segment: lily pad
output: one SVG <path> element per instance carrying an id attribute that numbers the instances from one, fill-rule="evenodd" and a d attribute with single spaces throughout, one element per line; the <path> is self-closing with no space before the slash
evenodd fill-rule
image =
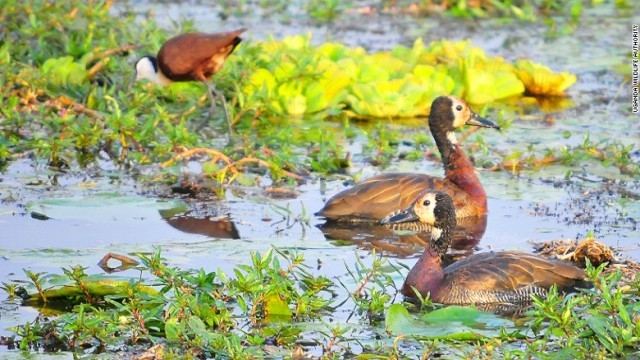
<path id="1" fill-rule="evenodd" d="M 436 310 L 423 315 L 418 319 L 414 318 L 402 304 L 394 304 L 389 307 L 386 316 L 386 329 L 394 335 L 402 334 L 415 336 L 420 338 L 435 339 L 473 340 L 498 337 L 502 328 L 515 330 L 514 322 L 501 318 L 494 314 L 481 311 L 470 307 L 452 306 Z"/>
<path id="2" fill-rule="evenodd" d="M 45 198 L 30 202 L 26 206 L 27 211 L 35 212 L 56 220 L 79 219 L 95 222 L 111 222 L 115 219 L 151 219 L 158 218 L 158 211 L 172 209 L 175 214 L 185 208 L 185 203 L 179 200 L 165 201 L 159 201 L 142 197 L 130 196 L 125 196 L 115 193 L 98 193 L 88 197 L 74 196 L 76 197 Z"/>
<path id="3" fill-rule="evenodd" d="M 99 274 L 85 276 L 82 279 L 84 289 L 64 275 L 48 275 L 41 278 L 42 286 L 45 289 L 44 294 L 48 300 L 77 297 L 85 295 L 85 290 L 94 297 L 101 297 L 118 295 L 125 296 L 129 293 L 130 286 L 136 286 L 136 293 L 157 294 L 157 291 L 150 287 L 139 285 L 134 285 L 137 279 L 124 277 L 117 277 Z M 28 285 L 26 289 L 29 295 L 27 300 L 35 302 L 41 301 L 41 297 L 32 285 Z"/>

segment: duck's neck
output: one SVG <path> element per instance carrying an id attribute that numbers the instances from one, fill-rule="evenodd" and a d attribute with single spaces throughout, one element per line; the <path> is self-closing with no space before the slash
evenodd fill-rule
<path id="1" fill-rule="evenodd" d="M 444 275 L 442 265 L 443 258 L 446 253 L 450 240 L 452 229 L 446 229 L 434 228 L 432 232 L 432 237 L 429 248 L 423 254 L 408 274 L 402 289 L 402 293 L 406 296 L 415 297 L 414 288 L 424 297 L 429 293 L 432 300 L 438 301 L 444 279 Z"/>
<path id="2" fill-rule="evenodd" d="M 453 131 L 448 132 L 440 127 L 433 127 L 431 130 L 437 146 L 441 154 L 446 178 L 457 186 L 466 193 L 470 195 L 476 205 L 482 208 L 486 211 L 487 205 L 486 193 L 477 176 L 473 165 L 457 142 L 457 137 Z"/>

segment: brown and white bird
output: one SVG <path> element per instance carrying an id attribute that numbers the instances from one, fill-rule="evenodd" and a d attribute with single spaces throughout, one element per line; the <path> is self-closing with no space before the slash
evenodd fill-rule
<path id="1" fill-rule="evenodd" d="M 465 125 L 499 129 L 499 126 L 475 113 L 462 99 L 454 96 L 440 96 L 432 102 L 428 122 L 431 133 L 441 155 L 445 173 L 444 178 L 417 173 L 384 173 L 365 180 L 333 196 L 316 215 L 331 221 L 357 222 L 378 221 L 393 213 L 404 209 L 415 201 L 416 197 L 425 190 L 439 190 L 447 192 L 453 199 L 458 219 L 487 214 L 488 210 L 486 193 L 477 175 L 473 164 L 465 154 L 456 137 L 454 130 Z"/>
<path id="2" fill-rule="evenodd" d="M 519 252 L 509 251 L 475 254 L 443 268 L 443 259 L 450 244 L 453 230 L 456 226 L 456 214 L 453 200 L 446 192 L 429 190 L 416 197 L 411 205 L 402 211 L 381 220 L 382 225 L 417 221 L 431 225 L 432 229 L 429 247 L 410 271 L 401 290 L 406 297 L 416 297 L 415 290 L 423 297 L 429 295 L 433 301 L 446 304 L 519 304 L 531 301 L 531 295 L 546 297 L 549 288 L 555 284 L 561 291 L 571 291 L 577 287 L 589 287 L 584 271 L 566 262 L 551 260 L 540 256 Z"/>
<path id="3" fill-rule="evenodd" d="M 208 88 L 208 92 L 211 102 L 210 112 L 214 114 L 216 109 L 214 95 L 222 102 L 226 118 L 231 132 L 231 124 L 224 96 L 216 90 L 215 86 L 207 82 L 211 77 L 221 70 L 227 58 L 242 40 L 239 36 L 247 30 L 244 28 L 229 32 L 209 34 L 200 32 L 181 34 L 166 41 L 159 51 L 156 57 L 150 56 L 144 56 L 137 61 L 135 66 L 136 72 L 136 80 L 147 79 L 161 86 L 167 86 L 174 82 L 195 81 L 203 82 Z"/>

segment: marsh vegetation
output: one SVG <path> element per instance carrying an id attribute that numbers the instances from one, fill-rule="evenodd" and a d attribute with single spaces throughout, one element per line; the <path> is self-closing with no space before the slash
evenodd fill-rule
<path id="1" fill-rule="evenodd" d="M 503 248 L 531 251 L 528 241 L 592 237 L 623 250 L 622 258 L 639 259 L 640 177 L 639 120 L 631 114 L 626 92 L 627 25 L 638 4 L 622 1 L 455 1 L 450 3 L 405 1 L 235 1 L 211 5 L 217 18 L 176 17 L 163 22 L 163 10 L 183 14 L 189 7 L 169 3 L 113 4 L 108 1 L 4 1 L 0 9 L 0 164 L 2 168 L 0 218 L 3 229 L 0 272 L 7 299 L 0 310 L 5 354 L 28 357 L 37 354 L 142 353 L 158 343 L 166 358 L 201 357 L 240 358 L 313 356 L 378 358 L 401 357 L 522 358 L 635 356 L 638 352 L 638 281 L 603 266 L 587 267 L 595 287 L 569 296 L 552 292 L 547 300 L 537 299 L 524 318 L 506 318 L 467 307 L 442 307 L 426 299 L 420 304 L 405 303 L 397 290 L 422 245 L 412 243 L 397 251 L 393 239 L 370 244 L 366 235 L 327 237 L 315 226 L 321 221 L 312 216 L 327 197 L 363 178 L 385 171 L 411 171 L 441 175 L 440 159 L 424 123 L 431 100 L 444 93 L 458 95 L 501 126 L 503 132 L 466 131 L 458 137 L 473 160 L 489 196 L 490 216 L 484 239 L 469 251 Z M 171 35 L 192 30 L 222 31 L 246 24 L 250 32 L 213 80 L 230 105 L 234 136 L 228 141 L 224 118 L 210 118 L 205 85 L 181 82 L 164 88 L 143 82 L 133 83 L 135 58 L 154 53 Z M 118 276 L 102 274 L 95 263 L 109 251 L 126 253 L 140 263 Z M 215 230 L 184 230 L 183 215 L 216 223 Z"/>

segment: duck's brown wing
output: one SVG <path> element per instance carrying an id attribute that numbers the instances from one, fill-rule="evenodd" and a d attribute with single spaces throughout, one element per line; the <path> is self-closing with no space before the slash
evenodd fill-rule
<path id="1" fill-rule="evenodd" d="M 247 29 L 239 29 L 235 31 L 215 34 L 197 33 L 190 33 L 179 35 L 170 39 L 163 45 L 158 54 L 158 63 L 162 72 L 173 77 L 188 76 L 192 73 L 193 69 L 202 64 L 205 64 L 212 61 L 219 66 L 216 71 L 221 67 L 225 59 L 234 49 L 240 42 L 239 36 Z"/>
<path id="2" fill-rule="evenodd" d="M 468 201 L 466 197 L 460 196 L 458 187 L 444 179 L 423 174 L 405 173 L 386 173 L 365 180 L 337 194 L 328 200 L 324 207 L 315 214 L 331 220 L 344 220 L 348 221 L 363 220 L 378 221 L 397 211 L 403 210 L 413 203 L 423 191 L 430 189 L 446 191 L 454 200 L 454 204 L 458 209 L 458 206 L 465 205 Z"/>
<path id="3" fill-rule="evenodd" d="M 585 278 L 584 271 L 569 263 L 550 259 L 530 254 L 515 252 L 501 252 L 499 253 L 486 253 L 474 255 L 455 263 L 444 269 L 446 283 L 473 291 L 486 291 L 497 292 L 512 291 L 531 286 L 547 289 L 555 284 L 561 289 L 569 289 Z"/>

